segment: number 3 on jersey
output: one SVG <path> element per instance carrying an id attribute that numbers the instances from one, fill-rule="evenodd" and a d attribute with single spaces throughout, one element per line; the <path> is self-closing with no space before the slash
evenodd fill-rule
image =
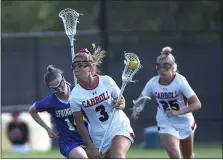
<path id="1" fill-rule="evenodd" d="M 177 100 L 168 100 L 170 101 L 165 102 L 167 101 L 160 101 L 161 105 L 162 104 L 164 111 L 169 110 L 171 108 L 173 110 L 179 110 L 180 108 L 177 102 Z"/>
<path id="2" fill-rule="evenodd" d="M 100 113 L 102 116 L 98 119 L 103 122 L 108 120 L 109 119 L 109 115 L 108 114 L 105 110 L 105 107 L 102 105 L 98 106 L 95 108 L 95 111 Z"/>

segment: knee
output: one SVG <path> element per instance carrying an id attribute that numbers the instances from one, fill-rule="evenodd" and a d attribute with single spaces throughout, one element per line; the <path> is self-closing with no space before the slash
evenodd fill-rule
<path id="1" fill-rule="evenodd" d="M 119 152 L 114 152 L 110 154 L 110 158 L 113 159 L 122 159 L 126 158 L 125 155 Z"/>

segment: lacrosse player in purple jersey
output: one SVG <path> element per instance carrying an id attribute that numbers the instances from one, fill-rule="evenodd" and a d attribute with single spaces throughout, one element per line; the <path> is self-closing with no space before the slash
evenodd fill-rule
<path id="1" fill-rule="evenodd" d="M 73 116 L 68 99 L 70 93 L 74 86 L 68 83 L 63 76 L 63 70 L 58 69 L 51 65 L 47 66 L 47 71 L 44 76 L 44 80 L 49 89 L 51 89 L 52 93 L 46 97 L 41 99 L 42 100 L 37 101 L 29 108 L 29 112 L 33 119 L 46 130 L 50 138 L 58 138 L 58 142 L 61 154 L 67 158 L 88 158 L 91 154 L 82 138 L 76 130 L 75 122 Z M 50 115 L 51 114 L 55 122 L 58 133 L 53 132 L 53 130 L 49 127 L 47 125 L 41 118 L 37 112 L 47 111 Z M 87 130 L 87 123 L 85 123 L 84 126 Z"/>
<path id="2" fill-rule="evenodd" d="M 99 154 L 99 148 L 102 143 L 103 138 L 106 132 L 109 125 L 114 107 L 118 109 L 117 113 L 112 120 L 111 127 L 107 136 L 106 137 L 104 145 L 102 147 L 102 154 L 106 154 L 105 158 L 126 158 L 126 155 L 131 145 L 134 141 L 134 133 L 131 127 L 129 119 L 123 111 L 125 107 L 125 103 L 124 96 L 121 100 L 117 105 L 115 100 L 116 100 L 120 92 L 120 89 L 112 78 L 106 75 L 94 75 L 96 67 L 102 63 L 102 58 L 104 57 L 105 51 L 98 47 L 92 54 L 85 48 L 81 49 L 79 53 L 74 57 L 72 67 L 76 77 L 77 77 L 78 83 L 72 91 L 70 95 L 69 100 L 71 108 L 74 113 L 77 129 L 91 150 L 93 152 Z M 87 131 L 84 126 L 83 117 L 83 112 L 87 118 L 91 127 L 88 135 Z M 75 92 L 78 93 L 75 96 Z"/>

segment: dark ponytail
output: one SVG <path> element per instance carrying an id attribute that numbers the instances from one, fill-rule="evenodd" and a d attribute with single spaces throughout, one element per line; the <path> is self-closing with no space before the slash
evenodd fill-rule
<path id="1" fill-rule="evenodd" d="M 47 71 L 44 76 L 44 82 L 47 84 L 53 80 L 59 77 L 63 77 L 63 73 L 64 73 L 62 70 L 57 68 L 52 65 L 50 65 L 47 67 Z"/>

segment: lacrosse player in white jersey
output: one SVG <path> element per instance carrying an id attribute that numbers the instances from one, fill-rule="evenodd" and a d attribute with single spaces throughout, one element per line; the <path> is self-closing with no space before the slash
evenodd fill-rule
<path id="1" fill-rule="evenodd" d="M 152 78 L 148 81 L 141 94 L 140 97 L 145 96 L 155 96 L 157 103 L 157 113 L 156 118 L 159 135 L 162 142 L 170 158 L 181 158 L 181 151 L 184 158 L 194 158 L 195 156 L 193 150 L 194 136 L 194 132 L 196 128 L 196 123 L 192 113 L 200 109 L 201 108 L 201 104 L 198 98 L 193 90 L 188 83 L 185 77 L 175 71 L 177 71 L 177 65 L 174 56 L 171 54 L 172 48 L 168 47 L 164 47 L 160 56 L 157 58 L 156 69 L 159 75 Z M 132 116 L 136 118 L 139 116 L 139 112 L 137 112 L 137 106 L 135 106 L 133 112 Z"/>
<path id="2" fill-rule="evenodd" d="M 115 101 L 120 93 L 120 89 L 112 78 L 106 75 L 102 76 L 94 75 L 96 67 L 102 63 L 102 58 L 104 57 L 105 51 L 100 49 L 99 46 L 92 55 L 87 49 L 81 49 L 79 53 L 75 56 L 73 61 L 72 68 L 77 79 L 78 83 L 72 91 L 69 100 L 71 109 L 74 113 L 77 129 L 78 131 L 85 141 L 89 149 L 90 149 L 99 155 L 99 148 L 109 125 L 114 107 L 118 110 L 113 119 L 111 125 L 110 130 L 106 133 L 108 134 L 106 137 L 101 150 L 103 154 L 106 154 L 105 158 L 126 158 L 126 155 L 130 147 L 134 140 L 134 135 L 133 130 L 131 127 L 129 119 L 123 111 L 122 111 L 125 107 L 125 101 L 123 97 L 119 103 Z M 83 114 L 87 118 L 91 127 L 89 131 L 90 137 L 87 131 L 84 127 Z"/>

